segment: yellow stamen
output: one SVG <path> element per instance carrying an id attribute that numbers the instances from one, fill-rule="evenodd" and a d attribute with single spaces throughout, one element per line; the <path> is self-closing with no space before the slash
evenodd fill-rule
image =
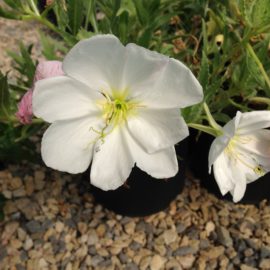
<path id="1" fill-rule="evenodd" d="M 244 137 L 242 137 L 235 135 L 230 141 L 225 150 L 225 153 L 236 161 L 238 161 L 256 173 L 256 174 L 261 176 L 265 174 L 266 172 L 262 166 L 254 159 L 255 163 L 257 163 L 255 167 L 254 166 L 254 165 L 247 162 L 242 158 L 243 154 L 236 151 L 235 146 L 236 148 L 236 144 L 245 144 L 249 143 L 252 139 L 251 138 L 246 136 Z"/>

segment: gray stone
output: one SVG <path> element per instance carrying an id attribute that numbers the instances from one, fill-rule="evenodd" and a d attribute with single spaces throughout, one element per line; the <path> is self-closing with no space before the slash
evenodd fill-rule
<path id="1" fill-rule="evenodd" d="M 94 246 L 90 246 L 88 249 L 88 253 L 91 255 L 96 255 L 97 252 L 95 247 Z"/>
<path id="2" fill-rule="evenodd" d="M 218 226 L 216 230 L 217 234 L 217 239 L 219 243 L 227 247 L 229 247 L 233 245 L 233 241 L 228 230 L 224 227 L 220 226 L 219 228 Z"/>
<path id="3" fill-rule="evenodd" d="M 20 258 L 22 262 L 24 262 L 28 260 L 29 259 L 27 251 L 23 250 L 20 252 Z"/>
<path id="4" fill-rule="evenodd" d="M 270 247 L 268 246 L 262 246 L 260 250 L 260 257 L 263 258 L 270 258 Z"/>
<path id="5" fill-rule="evenodd" d="M 5 247 L 1 245 L 0 246 L 0 261 L 2 261 L 7 255 L 7 251 Z"/>
<path id="6" fill-rule="evenodd" d="M 64 222 L 65 225 L 71 228 L 76 229 L 77 227 L 75 222 L 71 219 L 66 219 Z"/>
<path id="7" fill-rule="evenodd" d="M 26 270 L 26 269 L 23 265 L 19 264 L 16 264 L 16 270 Z"/>
<path id="8" fill-rule="evenodd" d="M 210 242 L 206 239 L 202 239 L 200 242 L 200 249 L 206 249 L 210 247 Z"/>
<path id="9" fill-rule="evenodd" d="M 106 268 L 112 265 L 112 261 L 109 259 L 107 259 L 103 261 L 98 264 L 99 267 L 106 267 Z"/>
<path id="10" fill-rule="evenodd" d="M 184 246 L 177 249 L 177 250 L 173 252 L 173 256 L 184 256 L 190 254 L 195 254 L 197 251 L 198 250 L 191 246 Z"/>
<path id="11" fill-rule="evenodd" d="M 138 250 L 142 248 L 140 247 L 142 247 L 140 243 L 133 241 L 132 242 L 130 245 L 130 249 L 137 251 Z"/>
<path id="12" fill-rule="evenodd" d="M 92 266 L 97 267 L 100 263 L 104 261 L 104 260 L 100 255 L 96 255 L 92 257 L 91 264 Z"/>
<path id="13" fill-rule="evenodd" d="M 39 222 L 34 220 L 32 220 L 25 224 L 27 230 L 31 233 L 35 233 L 42 232 L 42 228 Z"/>
<path id="14" fill-rule="evenodd" d="M 120 260 L 122 264 L 126 264 L 128 262 L 129 258 L 126 254 L 122 253 L 121 253 L 118 255 Z"/>
<path id="15" fill-rule="evenodd" d="M 176 230 L 178 234 L 179 234 L 183 233 L 186 229 L 186 226 L 183 224 L 181 223 L 177 225 Z"/>
<path id="16" fill-rule="evenodd" d="M 136 264 L 131 262 L 132 263 L 128 263 L 125 268 L 125 270 L 139 270 L 139 268 Z"/>
<path id="17" fill-rule="evenodd" d="M 42 224 L 42 231 L 45 231 L 52 227 L 54 225 L 52 221 L 53 220 L 46 219 Z"/>

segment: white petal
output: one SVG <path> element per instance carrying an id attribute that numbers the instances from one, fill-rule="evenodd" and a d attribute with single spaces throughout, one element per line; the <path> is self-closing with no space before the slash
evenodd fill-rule
<path id="1" fill-rule="evenodd" d="M 135 116 L 131 116 L 128 120 L 127 124 L 129 132 L 132 136 L 143 149 L 149 153 L 151 153 L 173 146 L 178 142 L 184 139 L 189 134 L 187 126 L 178 109 L 165 109 L 161 110 L 149 109 L 140 109 Z"/>
<path id="2" fill-rule="evenodd" d="M 123 130 L 125 133 L 125 137 L 128 138 L 129 144 L 129 148 L 135 161 L 137 166 L 151 176 L 155 178 L 162 179 L 166 179 L 172 177 L 176 175 L 178 171 L 178 163 L 176 153 L 174 147 L 170 147 L 160 151 L 150 154 L 144 151 L 142 147 L 134 140 L 129 132 L 123 126 Z"/>
<path id="3" fill-rule="evenodd" d="M 213 164 L 222 153 L 224 151 L 228 144 L 230 140 L 231 139 L 227 136 L 223 135 L 216 138 L 212 143 L 210 147 L 210 149 L 208 159 L 209 172 L 211 171 L 211 167 Z"/>
<path id="4" fill-rule="evenodd" d="M 270 127 L 270 111 L 254 111 L 250 112 L 242 113 L 241 119 L 239 125 L 237 133 L 240 134 L 247 134 L 252 132 L 256 130 L 265 128 Z"/>
<path id="5" fill-rule="evenodd" d="M 258 173 L 258 169 L 262 172 L 266 173 L 270 171 L 270 130 L 257 130 L 254 134 L 250 135 L 242 136 L 238 139 L 238 142 L 235 150 L 237 151 L 240 164 L 242 160 L 241 170 L 245 175 L 247 183 L 252 182 L 263 176 L 263 173 Z"/>
<path id="6" fill-rule="evenodd" d="M 63 120 L 73 118 L 81 117 L 90 114 L 96 114 L 101 109 L 97 107 L 96 101 L 99 99 L 103 99 L 103 96 L 99 93 L 91 89 L 87 86 L 77 81 L 66 76 L 60 76 L 46 79 L 38 81 L 35 85 L 35 88 L 33 94 L 33 109 L 34 115 L 43 119 L 48 122 L 52 122 L 58 120 Z"/>
<path id="7" fill-rule="evenodd" d="M 120 186 L 125 183 L 130 174 L 135 162 L 132 156 L 129 146 L 129 138 L 124 135 L 123 129 L 115 128 L 110 134 L 105 137 L 103 143 L 102 142 L 98 145 L 94 154 L 93 160 L 91 168 L 91 173 L 90 178 L 93 185 L 102 189 L 103 190 L 112 190 L 116 189 Z"/>
<path id="8" fill-rule="evenodd" d="M 71 173 L 79 173 L 85 171 L 88 167 L 92 158 L 93 147 L 93 143 L 97 136 L 97 133 L 92 130 L 91 128 L 99 129 L 98 120 L 88 116 L 82 118 L 65 121 L 54 122 L 45 132 L 42 139 L 41 150 L 42 158 L 46 165 L 54 169 Z"/>
<path id="9" fill-rule="evenodd" d="M 217 183 L 222 194 L 225 195 L 229 190 L 232 195 L 234 203 L 240 201 L 244 195 L 246 188 L 246 174 L 249 170 L 249 168 L 244 166 L 242 162 L 241 163 L 239 159 L 235 159 L 235 156 L 230 155 L 222 153 L 216 160 L 213 165 L 214 169 L 214 173 L 215 179 Z"/>
<path id="10" fill-rule="evenodd" d="M 126 48 L 127 52 L 127 57 L 124 72 L 124 83 L 127 88 L 131 90 L 131 98 L 135 98 L 154 108 L 181 108 L 201 102 L 203 97 L 202 87 L 189 69 L 179 61 L 148 50 L 133 44 L 128 44 Z"/>
<path id="11" fill-rule="evenodd" d="M 140 146 L 138 145 L 133 147 L 133 155 L 136 162 L 136 164 L 139 168 L 147 173 L 151 176 L 158 179 L 165 179 L 170 178 L 176 175 L 178 171 L 178 163 L 174 147 L 172 147 L 156 152 L 152 154 L 149 154 L 142 150 Z"/>
<path id="12" fill-rule="evenodd" d="M 255 154 L 269 159 L 270 161 L 270 130 L 258 130 L 256 131 L 251 133 L 247 135 L 243 135 L 239 136 L 237 147 L 244 150 L 247 153 L 251 154 Z"/>
<path id="13" fill-rule="evenodd" d="M 223 127 L 223 131 L 226 136 L 231 138 L 236 134 L 239 124 L 240 121 L 242 116 L 242 113 L 238 111 L 235 117 L 231 120 Z"/>
<path id="14" fill-rule="evenodd" d="M 110 92 L 110 88 L 117 90 L 120 87 L 125 54 L 125 48 L 115 36 L 111 35 L 97 35 L 86 40 L 81 41 L 72 48 L 63 61 L 63 69 L 66 74 L 78 80 L 99 91 L 105 90 Z"/>
<path id="15" fill-rule="evenodd" d="M 215 179 L 217 183 L 222 194 L 223 195 L 227 194 L 226 193 L 234 188 L 234 179 L 232 174 L 230 161 L 226 156 L 225 154 L 221 154 L 216 160 L 213 165 L 213 170 Z"/>
<path id="16" fill-rule="evenodd" d="M 230 168 L 232 169 L 232 171 L 234 182 L 234 189 L 233 189 L 230 191 L 233 197 L 233 200 L 235 203 L 240 201 L 243 197 L 245 193 L 246 189 L 246 185 L 247 185 L 245 176 L 241 170 L 240 168 L 235 166 L 235 167 Z"/>

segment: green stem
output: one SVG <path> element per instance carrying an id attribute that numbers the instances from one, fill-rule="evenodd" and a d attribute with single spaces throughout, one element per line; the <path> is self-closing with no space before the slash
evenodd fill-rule
<path id="1" fill-rule="evenodd" d="M 220 136 L 218 135 L 222 135 L 221 134 L 217 132 L 218 131 L 213 128 L 209 126 L 205 126 L 200 124 L 192 123 L 188 123 L 187 125 L 192 128 L 202 131 L 215 137 Z"/>
<path id="2" fill-rule="evenodd" d="M 32 8 L 32 9 L 37 16 L 40 16 L 39 10 L 38 10 L 36 5 L 33 0 L 29 0 L 30 5 Z"/>
<path id="3" fill-rule="evenodd" d="M 96 6 L 95 0 L 92 0 L 91 3 L 91 10 L 90 15 L 91 13 L 90 20 L 90 21 L 94 29 L 94 32 L 97 33 L 99 32 L 97 23 L 96 18 L 96 13 L 95 4 Z"/>
<path id="4" fill-rule="evenodd" d="M 203 105 L 208 121 L 211 126 L 216 130 L 222 131 L 220 130 L 222 130 L 221 126 L 217 124 L 217 123 L 213 117 L 209 109 L 209 108 L 205 102 L 204 101 Z"/>
<path id="5" fill-rule="evenodd" d="M 237 108 L 243 111 L 247 111 L 247 108 L 246 107 L 241 105 L 242 104 L 237 103 L 230 98 L 229 101 L 229 103 L 236 107 Z"/>
<path id="6" fill-rule="evenodd" d="M 262 97 L 252 97 L 248 98 L 248 102 L 249 101 L 257 103 L 263 103 L 269 105 L 270 105 L 270 98 Z"/>
<path id="7" fill-rule="evenodd" d="M 6 118 L 0 118 L 0 122 L 3 123 L 11 123 L 18 124 L 21 122 L 17 119 L 18 118 L 12 115 L 11 117 L 10 115 Z M 32 119 L 32 124 L 40 124 L 45 122 L 41 119 L 39 118 L 36 118 Z"/>
<path id="8" fill-rule="evenodd" d="M 258 66 L 258 67 L 260 70 L 263 76 L 268 87 L 268 95 L 270 95 L 270 80 L 261 62 L 254 51 L 252 47 L 248 42 L 246 45 L 246 47 L 251 56 L 254 60 Z"/>

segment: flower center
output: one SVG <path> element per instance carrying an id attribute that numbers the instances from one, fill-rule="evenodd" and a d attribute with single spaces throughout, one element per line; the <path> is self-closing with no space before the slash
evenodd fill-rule
<path id="1" fill-rule="evenodd" d="M 266 172 L 262 165 L 261 166 L 255 158 L 252 158 L 253 162 L 249 162 L 246 158 L 246 156 L 241 153 L 238 150 L 237 152 L 236 145 L 239 144 L 246 144 L 250 142 L 251 138 L 245 136 L 241 137 L 236 135 L 230 140 L 225 150 L 225 152 L 227 155 L 235 160 L 240 162 L 247 167 L 260 176 L 263 176 Z"/>
<path id="2" fill-rule="evenodd" d="M 102 93 L 105 98 L 105 102 L 104 100 L 101 105 L 102 107 L 102 113 L 105 120 L 106 126 L 112 125 L 114 127 L 118 125 L 120 125 L 124 123 L 130 115 L 132 115 L 136 114 L 136 108 L 140 106 L 138 102 L 127 99 L 127 92 L 125 91 L 120 93 L 118 92 L 113 92 L 111 96 L 106 93 Z"/>

